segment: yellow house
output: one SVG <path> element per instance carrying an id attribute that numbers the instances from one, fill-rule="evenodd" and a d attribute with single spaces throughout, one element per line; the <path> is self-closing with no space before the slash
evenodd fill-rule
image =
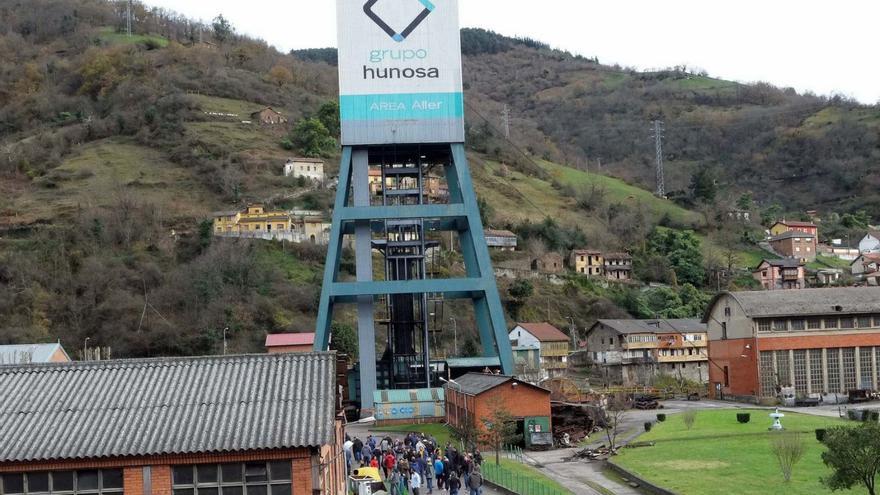
<path id="1" fill-rule="evenodd" d="M 233 233 L 256 232 L 289 231 L 292 227 L 292 221 L 288 213 L 281 211 L 266 211 L 263 204 L 251 204 L 242 212 L 218 212 L 214 214 L 214 221 L 215 233 Z"/>
<path id="2" fill-rule="evenodd" d="M 601 276 L 604 268 L 604 259 L 601 252 L 592 250 L 573 250 L 570 259 L 570 266 L 579 274 L 591 276 Z"/>

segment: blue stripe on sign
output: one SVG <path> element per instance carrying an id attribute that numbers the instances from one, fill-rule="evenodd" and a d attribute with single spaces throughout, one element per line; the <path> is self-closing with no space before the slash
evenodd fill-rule
<path id="1" fill-rule="evenodd" d="M 341 120 L 414 120 L 463 118 L 464 114 L 463 94 L 459 92 L 450 93 L 425 93 L 403 94 L 373 95 L 344 95 L 340 97 Z"/>
<path id="2" fill-rule="evenodd" d="M 427 10 L 432 11 L 436 8 L 435 7 L 429 0 L 419 0 L 424 6 Z"/>

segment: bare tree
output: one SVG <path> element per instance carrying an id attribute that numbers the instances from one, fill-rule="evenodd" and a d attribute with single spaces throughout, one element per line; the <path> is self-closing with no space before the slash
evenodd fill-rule
<path id="1" fill-rule="evenodd" d="M 617 440 L 628 409 L 626 397 L 624 394 L 615 394 L 602 399 L 602 408 L 591 408 L 590 413 L 593 418 L 593 424 L 597 424 L 603 426 L 609 449 L 613 451 L 617 448 Z"/>
<path id="2" fill-rule="evenodd" d="M 771 449 L 778 462 L 785 481 L 789 483 L 794 465 L 798 463 L 805 454 L 806 446 L 804 441 L 798 432 L 781 432 L 783 433 L 774 434 L 771 440 Z"/>
<path id="3" fill-rule="evenodd" d="M 682 419 L 686 428 L 689 430 L 693 427 L 697 416 L 697 411 L 693 409 L 688 409 L 682 413 Z"/>

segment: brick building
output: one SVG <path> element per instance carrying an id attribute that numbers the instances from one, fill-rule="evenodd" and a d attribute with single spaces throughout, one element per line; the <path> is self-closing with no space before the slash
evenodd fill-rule
<path id="1" fill-rule="evenodd" d="M 265 108 L 250 114 L 251 120 L 264 125 L 275 125 L 287 123 L 288 119 L 284 115 L 270 107 Z"/>
<path id="2" fill-rule="evenodd" d="M 325 178 L 324 167 L 324 163 L 321 159 L 297 157 L 288 159 L 283 168 L 283 174 L 285 177 L 304 178 L 320 184 L 324 182 Z"/>
<path id="3" fill-rule="evenodd" d="M 345 467 L 341 454 L 342 423 L 335 411 L 335 353 L 315 353 L 185 358 L 167 358 L 8 366 L 0 368 L 0 494 L 172 495 L 219 494 L 304 495 L 344 495 Z"/>
<path id="4" fill-rule="evenodd" d="M 776 259 L 770 260 L 764 259 L 753 271 L 753 276 L 761 285 L 761 287 L 767 290 L 788 289 L 801 289 L 806 288 L 806 275 L 804 263 L 798 259 Z"/>
<path id="5" fill-rule="evenodd" d="M 585 336 L 588 361 L 602 376 L 607 385 L 650 386 L 655 376 L 662 373 L 705 383 L 708 378 L 708 362 L 706 325 L 695 319 L 603 319 L 597 321 L 587 332 Z"/>
<path id="6" fill-rule="evenodd" d="M 708 325 L 710 368 L 710 392 L 712 396 L 753 400 L 762 397 L 775 397 L 779 387 L 793 386 L 798 396 L 813 396 L 824 393 L 845 393 L 849 390 L 859 388 L 877 389 L 880 372 L 880 288 L 854 288 L 850 287 L 776 291 L 723 292 L 717 295 L 710 304 L 702 321 Z"/>
<path id="7" fill-rule="evenodd" d="M 564 269 L 564 259 L 558 252 L 551 251 L 533 259 L 531 263 L 531 269 L 543 273 L 556 274 L 561 273 Z"/>
<path id="8" fill-rule="evenodd" d="M 315 333 L 285 333 L 281 334 L 270 334 L 266 336 L 265 346 L 268 353 L 298 352 L 305 353 L 311 352 L 313 349 Z"/>
<path id="9" fill-rule="evenodd" d="M 809 234 L 815 237 L 818 237 L 818 226 L 812 222 L 796 221 L 790 221 L 782 220 L 774 223 L 770 228 L 770 232 L 772 236 L 776 236 L 786 232 L 793 232 Z"/>
<path id="10" fill-rule="evenodd" d="M 815 235 L 796 231 L 787 231 L 771 238 L 769 242 L 774 251 L 785 257 L 792 258 L 799 260 L 812 261 L 816 259 L 817 243 Z"/>
<path id="11" fill-rule="evenodd" d="M 537 445 L 552 445 L 552 435 L 550 391 L 509 376 L 478 373 L 469 373 L 445 385 L 446 405 L 446 422 L 455 429 L 472 421 L 476 428 L 482 430 L 485 426 L 485 421 L 491 421 L 495 407 L 502 407 L 513 417 L 517 424 L 517 433 L 522 435 L 526 447 Z"/>

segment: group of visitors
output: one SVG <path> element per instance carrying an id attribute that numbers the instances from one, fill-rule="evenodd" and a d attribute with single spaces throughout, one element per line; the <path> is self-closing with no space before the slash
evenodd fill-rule
<path id="1" fill-rule="evenodd" d="M 367 466 L 378 468 L 388 488 L 390 495 L 416 495 L 433 494 L 435 486 L 439 493 L 451 495 L 482 495 L 483 478 L 481 467 L 483 459 L 478 449 L 474 449 L 473 454 L 459 452 L 450 442 L 442 449 L 435 438 L 421 433 L 410 433 L 401 439 L 394 439 L 389 436 L 380 438 L 369 435 L 364 442 L 356 437 L 352 439 L 347 435 L 343 448 L 349 470 Z M 421 491 L 424 486 L 426 492 Z"/>

